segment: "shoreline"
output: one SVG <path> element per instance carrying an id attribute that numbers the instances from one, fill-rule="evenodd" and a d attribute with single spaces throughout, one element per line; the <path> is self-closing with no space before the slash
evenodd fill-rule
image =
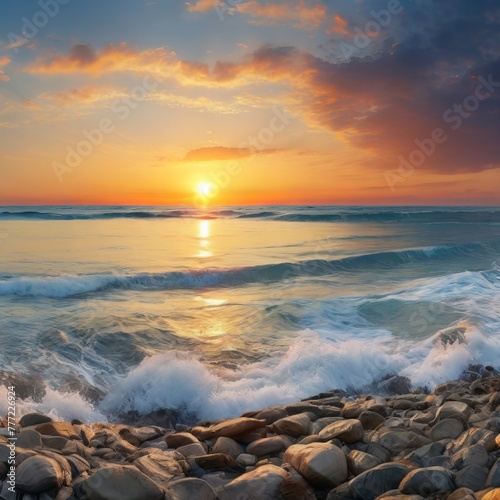
<path id="1" fill-rule="evenodd" d="M 10 500 L 17 494 L 7 490 L 15 482 L 15 492 L 34 495 L 28 498 L 67 500 L 217 499 L 356 500 L 385 499 L 500 499 L 500 376 L 488 367 L 474 380 L 457 380 L 440 385 L 430 394 L 420 391 L 385 396 L 361 395 L 353 397 L 342 391 L 323 393 L 299 402 L 248 412 L 237 418 L 205 421 L 191 427 L 174 422 L 171 411 L 159 410 L 142 417 L 135 425 L 100 423 L 88 425 L 78 420 L 55 422 L 40 413 L 25 414 L 18 423 L 15 445 L 15 468 L 10 469 L 11 450 L 6 427 L 0 428 L 0 497 Z"/>

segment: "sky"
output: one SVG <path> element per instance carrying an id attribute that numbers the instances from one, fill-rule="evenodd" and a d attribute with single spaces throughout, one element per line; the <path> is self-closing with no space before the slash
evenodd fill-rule
<path id="1" fill-rule="evenodd" d="M 500 5 L 498 0 L 193 0 L 3 0 L 0 12 L 0 205 L 82 204 L 145 205 L 211 205 L 318 204 L 347 205 L 499 205 L 500 195 Z"/>

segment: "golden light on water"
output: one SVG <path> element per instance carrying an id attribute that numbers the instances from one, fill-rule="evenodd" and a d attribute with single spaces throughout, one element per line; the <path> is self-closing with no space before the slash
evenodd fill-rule
<path id="1" fill-rule="evenodd" d="M 198 231 L 197 235 L 200 240 L 200 249 L 196 255 L 197 257 L 202 258 L 207 258 L 212 256 L 213 254 L 210 248 L 210 238 L 211 230 L 210 220 L 199 220 L 198 223 Z"/>

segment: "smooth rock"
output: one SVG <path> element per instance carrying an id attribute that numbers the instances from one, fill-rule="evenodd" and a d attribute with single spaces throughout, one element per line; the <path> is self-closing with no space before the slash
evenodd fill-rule
<path id="1" fill-rule="evenodd" d="M 495 441 L 495 434 L 492 432 L 486 429 L 472 427 L 465 431 L 460 437 L 455 440 L 453 440 L 447 448 L 452 453 L 471 445 L 478 444 L 482 445 L 488 453 L 496 450 L 498 446 Z"/>
<path id="2" fill-rule="evenodd" d="M 480 467 L 484 467 L 488 462 L 488 454 L 485 449 L 482 445 L 476 444 L 477 445 L 468 446 L 457 452 L 451 457 L 451 465 L 453 469 L 457 469 L 459 470 L 470 465 L 477 465 Z"/>
<path id="3" fill-rule="evenodd" d="M 95 472 L 88 478 L 75 486 L 76 497 L 83 500 L 163 500 L 164 493 L 157 484 L 136 468 L 132 466 L 120 466 L 103 468 Z"/>
<path id="4" fill-rule="evenodd" d="M 175 477 L 184 477 L 184 473 L 189 470 L 189 465 L 178 452 L 159 452 L 143 456 L 135 460 L 133 463 L 140 471 L 160 485 L 165 486 Z"/>
<path id="5" fill-rule="evenodd" d="M 288 464 L 284 464 L 283 469 L 290 473 L 288 477 L 287 475 L 283 480 L 280 487 L 280 493 L 284 500 L 316 500 L 316 496 L 313 489 L 297 471 L 293 467 Z"/>
<path id="6" fill-rule="evenodd" d="M 482 495 L 481 500 L 500 500 L 500 488 L 496 488 L 486 493 L 483 497 Z"/>
<path id="7" fill-rule="evenodd" d="M 125 440 L 134 446 L 139 447 L 144 443 L 155 439 L 160 437 L 164 434 L 157 428 L 149 426 L 143 427 L 125 427 L 121 429 L 118 434 Z"/>
<path id="8" fill-rule="evenodd" d="M 166 436 L 165 440 L 169 448 L 177 449 L 177 448 L 191 444 L 199 443 L 200 441 L 196 437 L 189 433 L 185 432 L 179 432 L 181 433 L 176 433 Z"/>
<path id="9" fill-rule="evenodd" d="M 385 463 L 375 467 L 361 474 L 348 482 L 349 488 L 350 499 L 363 500 L 373 500 L 384 493 L 390 490 L 396 489 L 407 474 L 411 470 L 409 466 L 393 462 L 395 463 Z"/>
<path id="10" fill-rule="evenodd" d="M 252 431 L 259 428 L 263 428 L 266 424 L 266 421 L 257 419 L 241 417 L 239 418 L 231 419 L 209 427 L 202 427 L 198 426 L 191 429 L 191 433 L 199 439 L 203 440 L 215 437 L 232 437 L 241 435 Z"/>
<path id="11" fill-rule="evenodd" d="M 345 420 L 340 420 L 329 425 L 319 432 L 319 440 L 326 441 L 336 438 L 345 443 L 353 443 L 362 439 L 363 437 L 363 427 L 360 421 L 356 419 L 349 419 Z"/>
<path id="12" fill-rule="evenodd" d="M 220 453 L 215 453 L 194 458 L 199 467 L 206 469 L 221 469 L 227 467 L 236 467 L 237 463 L 233 457 Z"/>
<path id="13" fill-rule="evenodd" d="M 335 445 L 328 443 L 312 443 L 305 445 L 293 445 L 288 448 L 284 454 L 283 461 L 290 464 L 293 467 L 311 484 L 323 487 L 333 487 L 338 485 L 346 480 L 348 475 L 346 458 L 343 452 Z"/>
<path id="14" fill-rule="evenodd" d="M 473 412 L 472 408 L 465 403 L 456 401 L 447 401 L 439 408 L 436 415 L 436 419 L 439 421 L 448 418 L 454 418 L 462 421 L 466 424 Z"/>
<path id="15" fill-rule="evenodd" d="M 244 454 L 239 455 L 236 459 L 237 463 L 245 467 L 254 465 L 258 462 L 258 458 L 257 456 L 244 453 Z"/>
<path id="16" fill-rule="evenodd" d="M 280 467 L 273 465 L 265 465 L 250 472 L 247 472 L 223 487 L 218 493 L 218 500 L 274 500 L 279 498 L 280 487 L 284 479 L 289 476 L 289 473 Z"/>
<path id="17" fill-rule="evenodd" d="M 188 445 L 182 446 L 178 448 L 177 447 L 177 451 L 183 455 L 184 457 L 189 458 L 201 456 L 206 455 L 206 451 L 203 446 L 199 443 L 194 443 Z"/>
<path id="18" fill-rule="evenodd" d="M 467 488 L 460 488 L 451 493 L 447 498 L 447 500 L 476 500 L 476 498 L 473 491 Z"/>
<path id="19" fill-rule="evenodd" d="M 166 489 L 166 497 L 169 500 L 217 500 L 217 496 L 215 490 L 204 480 L 196 478 L 186 478 L 170 482 Z"/>
<path id="20" fill-rule="evenodd" d="M 450 471 L 442 467 L 430 467 L 428 468 L 422 468 L 414 470 L 408 473 L 402 481 L 399 488 L 404 494 L 418 494 L 427 498 L 432 495 L 441 492 L 448 491 L 450 492 L 455 490 L 453 475 Z"/>
<path id="21" fill-rule="evenodd" d="M 475 492 L 480 490 L 484 488 L 486 483 L 487 477 L 487 470 L 477 465 L 468 465 L 458 472 L 455 476 L 455 480 L 457 488 L 467 488 Z"/>
<path id="22" fill-rule="evenodd" d="M 349 470 L 356 476 L 376 466 L 381 464 L 381 460 L 376 457 L 367 453 L 357 450 L 351 450 L 347 457 L 347 461 Z"/>
<path id="23" fill-rule="evenodd" d="M 429 432 L 429 437 L 434 441 L 438 441 L 446 439 L 456 439 L 463 433 L 464 429 L 464 425 L 463 421 L 455 418 L 445 418 L 437 423 L 435 426 L 433 426 Z"/>
<path id="24" fill-rule="evenodd" d="M 59 436 L 64 437 L 70 439 L 80 439 L 80 436 L 76 432 L 72 425 L 67 422 L 52 422 L 46 423 L 36 426 L 36 431 L 43 435 L 54 436 Z"/>
<path id="25" fill-rule="evenodd" d="M 16 471 L 16 487 L 22 491 L 32 493 L 38 493 L 61 488 L 65 482 L 64 472 L 57 461 L 47 457 L 37 456 L 33 456 L 22 462 Z"/>
<path id="26" fill-rule="evenodd" d="M 249 454 L 258 456 L 259 457 L 279 453 L 284 450 L 288 446 L 284 438 L 280 436 L 276 436 L 262 439 L 255 441 L 248 445 L 246 452 Z"/>
<path id="27" fill-rule="evenodd" d="M 29 413 L 22 416 L 19 422 L 20 427 L 25 427 L 32 426 L 40 424 L 52 422 L 53 420 L 49 416 L 39 413 L 35 412 L 33 413 Z"/>
<path id="28" fill-rule="evenodd" d="M 488 475 L 486 482 L 486 487 L 493 487 L 495 488 L 500 487 L 500 459 L 497 459 L 496 461 L 491 468 Z"/>
<path id="29" fill-rule="evenodd" d="M 216 441 L 212 448 L 211 453 L 220 453 L 232 456 L 234 459 L 245 451 L 241 445 L 231 438 L 225 437 L 219 437 Z"/>
<path id="30" fill-rule="evenodd" d="M 40 433 L 32 429 L 25 429 L 18 434 L 18 438 L 16 444 L 16 448 L 30 449 L 34 449 L 42 447 L 42 437 Z"/>
<path id="31" fill-rule="evenodd" d="M 273 430 L 276 434 L 283 434 L 295 437 L 302 436 L 306 435 L 308 430 L 308 426 L 311 421 L 310 417 L 305 413 L 301 413 L 287 417 L 286 417 L 276 421 L 272 426 Z"/>
<path id="32" fill-rule="evenodd" d="M 364 430 L 373 430 L 383 424 L 385 420 L 384 416 L 383 416 L 376 412 L 368 410 L 361 412 L 358 418 Z"/>

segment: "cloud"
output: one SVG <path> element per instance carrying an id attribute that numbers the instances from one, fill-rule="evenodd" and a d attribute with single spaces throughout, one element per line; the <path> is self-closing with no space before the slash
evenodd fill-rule
<path id="1" fill-rule="evenodd" d="M 193 12 L 205 12 L 209 10 L 214 9 L 220 2 L 220 0 L 198 0 L 193 4 L 189 2 L 186 2 L 186 4 L 188 11 Z"/>
<path id="2" fill-rule="evenodd" d="M 5 56 L 1 57 L 0 58 L 0 68 L 1 68 L 10 64 L 11 60 L 11 59 Z M 1 69 L 0 70 L 0 81 L 9 81 L 10 79 L 6 73 Z"/>
<path id="3" fill-rule="evenodd" d="M 115 99 L 126 97 L 128 95 L 125 91 L 109 86 L 98 86 L 88 85 L 81 88 L 65 91 L 44 93 L 40 97 L 42 100 L 56 103 L 58 105 L 68 106 L 70 105 L 85 106 L 102 104 Z"/>
<path id="4" fill-rule="evenodd" d="M 259 151 L 255 151 L 251 149 L 219 146 L 211 146 L 209 147 L 204 147 L 191 150 L 187 152 L 184 158 L 184 162 L 200 162 L 221 161 L 225 161 L 239 159 L 255 155 L 262 155 L 273 154 L 282 150 L 270 149 Z"/>
<path id="5" fill-rule="evenodd" d="M 251 0 L 235 6 L 235 10 L 239 13 L 251 16 L 254 24 L 272 25 L 275 24 L 287 24 L 291 23 L 294 28 L 311 30 L 317 28 L 324 22 L 327 9 L 322 3 L 316 3 L 312 5 L 304 0 L 289 0 L 280 3 L 274 2 L 263 3 L 256 0 Z"/>
<path id="6" fill-rule="evenodd" d="M 251 0 L 231 2 L 220 0 L 199 0 L 194 3 L 186 3 L 189 12 L 206 12 L 210 10 L 218 8 L 222 12 L 227 11 L 230 15 L 240 14 L 250 17 L 252 24 L 265 25 L 286 24 L 296 28 L 309 30 L 318 28 L 324 21 L 327 10 L 326 6 L 319 2 L 312 4 L 304 0 L 282 0 L 278 2 L 274 1 Z"/>
<path id="7" fill-rule="evenodd" d="M 252 151 L 249 149 L 234 148 L 219 146 L 214 146 L 210 147 L 204 147 L 188 151 L 184 159 L 185 162 L 196 162 L 219 161 L 223 161 L 242 158 L 252 155 Z"/>
<path id="8" fill-rule="evenodd" d="M 167 66 L 170 61 L 175 60 L 175 53 L 167 51 L 163 48 L 136 51 L 127 47 L 126 43 L 122 42 L 118 45 L 110 44 L 97 51 L 92 46 L 85 44 L 78 44 L 73 46 L 67 55 L 61 55 L 49 58 L 40 57 L 33 63 L 26 68 L 26 72 L 45 74 L 60 74 L 87 73 L 97 75 L 105 73 L 139 71 L 144 72 L 148 71 L 155 72 L 159 65 Z"/>

